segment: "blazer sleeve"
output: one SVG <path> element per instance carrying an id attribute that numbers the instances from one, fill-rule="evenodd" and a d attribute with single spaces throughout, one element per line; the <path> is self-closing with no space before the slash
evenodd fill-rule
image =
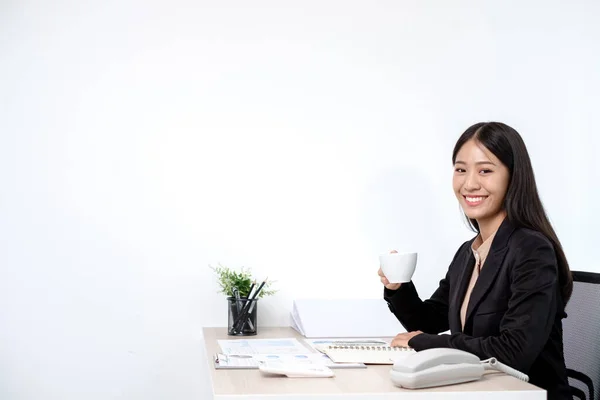
<path id="1" fill-rule="evenodd" d="M 399 289 L 394 291 L 384 288 L 384 298 L 388 303 L 390 310 L 397 318 L 408 332 L 419 330 L 431 334 L 436 334 L 449 330 L 449 299 L 450 269 L 444 278 L 440 281 L 439 286 L 430 298 L 424 301 L 420 299 L 415 286 L 412 281 L 407 283 L 403 283 Z M 462 245 L 455 255 L 451 265 L 454 265 L 454 262 L 466 244 Z"/>
<path id="2" fill-rule="evenodd" d="M 498 336 L 474 337 L 461 333 L 439 335 L 421 334 L 412 338 L 408 344 L 418 351 L 425 349 L 439 347 L 456 348 L 470 352 L 483 359 L 492 357 L 523 372 L 527 372 L 547 342 L 557 313 L 559 291 L 558 289 L 557 262 L 553 247 L 547 239 L 532 235 L 520 241 L 519 247 L 515 252 L 515 260 L 510 272 L 510 286 L 511 296 L 508 303 L 508 308 L 501 320 Z"/>

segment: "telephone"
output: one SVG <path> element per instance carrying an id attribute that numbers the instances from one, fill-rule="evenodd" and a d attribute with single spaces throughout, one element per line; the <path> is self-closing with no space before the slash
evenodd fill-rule
<path id="1" fill-rule="evenodd" d="M 481 378 L 485 370 L 493 369 L 504 372 L 521 380 L 528 382 L 528 376 L 492 358 L 482 361 L 475 355 L 462 350 L 447 348 L 433 348 L 409 354 L 404 358 L 395 362 L 390 373 L 392 382 L 397 386 L 413 389 L 447 385 L 477 380 Z"/>

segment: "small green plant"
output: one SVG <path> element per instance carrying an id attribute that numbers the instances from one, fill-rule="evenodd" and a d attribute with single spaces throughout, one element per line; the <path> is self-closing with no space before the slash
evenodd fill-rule
<path id="1" fill-rule="evenodd" d="M 233 288 L 237 288 L 238 292 L 241 297 L 247 297 L 253 282 L 256 282 L 253 290 L 253 294 L 262 282 L 253 278 L 249 268 L 241 267 L 239 272 L 220 264 L 216 267 L 208 266 L 216 273 L 218 283 L 220 287 L 220 292 L 230 297 L 234 296 Z M 260 298 L 274 294 L 277 292 L 271 288 L 272 281 L 267 280 L 258 296 Z"/>

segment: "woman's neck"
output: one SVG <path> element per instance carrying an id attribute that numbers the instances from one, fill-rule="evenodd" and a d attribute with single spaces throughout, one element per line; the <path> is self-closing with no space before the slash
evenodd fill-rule
<path id="1" fill-rule="evenodd" d="M 482 220 L 477 220 L 479 228 L 479 232 L 481 236 L 482 242 L 484 242 L 497 231 L 500 226 L 506 217 L 507 215 L 506 211 L 501 211 L 496 215 L 492 217 Z"/>

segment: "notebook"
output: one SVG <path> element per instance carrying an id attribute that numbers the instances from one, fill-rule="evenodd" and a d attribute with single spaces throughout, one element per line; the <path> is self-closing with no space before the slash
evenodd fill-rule
<path id="1" fill-rule="evenodd" d="M 328 345 L 319 347 L 319 350 L 326 354 L 333 361 L 337 363 L 353 363 L 376 364 L 387 364 L 392 365 L 396 360 L 400 360 L 411 354 L 415 353 L 414 349 L 406 347 L 391 347 L 387 345 Z"/>

